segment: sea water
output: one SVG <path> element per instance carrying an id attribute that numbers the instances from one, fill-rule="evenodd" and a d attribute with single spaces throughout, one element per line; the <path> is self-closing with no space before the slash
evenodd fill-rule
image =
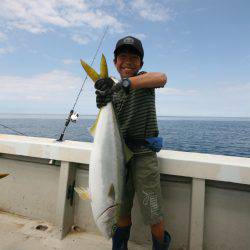
<path id="1" fill-rule="evenodd" d="M 214 154 L 235 156 L 250 157 L 250 118 L 231 118 L 197 117 L 158 117 L 158 123 L 160 135 L 164 140 L 164 149 L 174 150 L 178 151 L 195 152 Z M 64 127 L 66 117 L 61 115 L 2 115 L 0 117 L 0 124 L 10 127 L 23 133 L 28 136 L 52 138 L 58 139 Z M 64 138 L 66 140 L 70 140 L 92 142 L 93 139 L 89 132 L 89 129 L 92 125 L 95 119 L 95 116 L 81 116 L 77 123 L 71 123 L 67 129 Z M 6 128 L 0 127 L 0 133 L 3 134 L 17 134 L 16 133 Z"/>

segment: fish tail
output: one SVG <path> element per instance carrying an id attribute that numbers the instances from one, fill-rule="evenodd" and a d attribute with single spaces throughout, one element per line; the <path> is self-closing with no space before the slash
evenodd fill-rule
<path id="1" fill-rule="evenodd" d="M 108 76 L 108 69 L 106 59 L 104 55 L 102 54 L 100 65 L 100 77 L 103 78 L 107 78 Z"/>
<path id="2" fill-rule="evenodd" d="M 82 66 L 89 77 L 95 82 L 100 78 L 100 75 L 90 66 L 85 62 L 82 60 L 80 60 Z"/>
<path id="3" fill-rule="evenodd" d="M 81 199 L 85 200 L 89 200 L 91 199 L 90 197 L 89 190 L 81 187 L 75 187 L 74 189 L 77 194 L 78 194 Z"/>

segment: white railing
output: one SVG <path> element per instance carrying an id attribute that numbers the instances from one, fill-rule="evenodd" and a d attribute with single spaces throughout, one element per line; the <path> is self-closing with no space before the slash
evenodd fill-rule
<path id="1" fill-rule="evenodd" d="M 163 150 L 158 155 L 160 168 L 163 178 L 163 198 L 167 195 L 168 199 L 164 199 L 167 209 L 166 213 L 167 223 L 171 230 L 174 241 L 173 249 L 183 247 L 183 249 L 207 249 L 229 249 L 228 246 L 239 246 L 234 249 L 250 249 L 250 241 L 248 236 L 250 232 L 249 224 L 240 223 L 232 230 L 227 228 L 226 221 L 233 214 L 236 218 L 241 210 L 245 220 L 250 223 L 249 214 L 244 214 L 246 209 L 250 204 L 246 199 L 250 198 L 249 192 L 250 178 L 250 158 L 247 158 Z M 10 172 L 11 176 L 1 180 L 0 185 L 0 208 L 8 211 L 26 215 L 25 207 L 28 203 L 33 207 L 33 217 L 41 216 L 52 221 L 58 225 L 61 239 L 65 236 L 73 224 L 77 222 L 89 229 L 95 231 L 93 223 L 89 217 L 91 213 L 83 209 L 86 217 L 84 222 L 82 222 L 84 214 L 80 208 L 82 204 L 76 198 L 73 205 L 69 198 L 70 190 L 75 180 L 81 182 L 86 177 L 92 143 L 71 141 L 58 142 L 53 139 L 8 135 L 0 134 L 0 172 Z M 28 199 L 25 206 L 20 197 L 20 184 L 28 175 L 31 179 L 31 187 L 25 191 L 28 196 L 38 196 L 44 200 L 44 209 L 33 204 L 34 200 Z M 235 233 L 239 237 L 237 244 L 231 236 L 223 233 L 219 238 L 215 224 L 214 233 L 212 222 L 216 216 L 223 221 L 217 225 L 219 229 L 224 228 Z M 36 183 L 43 180 L 43 190 L 35 190 Z M 134 236 L 135 240 L 142 241 L 145 234 L 141 231 L 141 236 Z M 8 188 L 19 188 L 16 193 L 7 191 Z M 57 168 L 53 168 L 49 163 L 54 163 L 59 160 Z M 219 208 L 224 207 L 225 211 L 217 211 L 217 204 L 221 204 Z M 225 204 L 232 204 L 234 211 Z M 55 175 L 55 183 L 51 179 L 51 175 Z M 217 234 L 217 240 L 209 240 Z M 135 222 L 134 227 L 137 232 L 136 228 L 140 223 Z M 57 198 L 57 206 L 52 205 Z M 188 225 L 178 225 L 186 221 Z M 236 204 L 238 198 L 241 204 Z M 135 211 L 136 218 L 139 213 Z M 35 171 L 30 169 L 35 166 Z M 36 180 L 37 176 L 42 177 Z M 188 199 L 184 194 L 189 195 Z M 18 172 L 21 168 L 23 172 Z M 54 189 L 50 194 L 50 189 Z M 43 193 L 47 191 L 47 196 Z M 236 196 L 234 192 L 239 192 Z M 170 196 L 175 193 L 175 197 Z M 222 195 L 218 199 L 217 195 Z M 169 214 L 174 216 L 169 218 Z M 44 174 L 45 168 L 47 172 Z"/>

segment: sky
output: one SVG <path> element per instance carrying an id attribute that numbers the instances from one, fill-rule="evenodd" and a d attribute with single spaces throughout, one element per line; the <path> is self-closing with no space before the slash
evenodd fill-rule
<path id="1" fill-rule="evenodd" d="M 156 90 L 157 115 L 177 116 L 250 117 L 250 0 L 211 0 L 207 1 L 189 0 L 132 0 L 112 0 L 108 1 L 98 0 L 87 1 L 83 0 L 0 0 L 0 113 L 67 114 L 70 110 L 86 76 L 80 64 L 80 58 L 90 63 L 93 58 L 104 30 L 108 27 L 108 31 L 92 66 L 98 71 L 102 52 L 106 56 L 110 74 L 118 78 L 113 62 L 113 51 L 117 40 L 127 35 L 131 35 L 141 39 L 145 53 L 143 70 L 150 72 L 162 72 L 167 75 L 168 81 L 165 87 Z M 86 80 L 83 89 L 75 110 L 79 113 L 84 115 L 97 114 L 93 84 L 90 80 Z"/>

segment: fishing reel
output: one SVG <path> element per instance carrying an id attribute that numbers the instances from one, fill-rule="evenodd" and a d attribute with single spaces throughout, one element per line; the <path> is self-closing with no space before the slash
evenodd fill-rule
<path id="1" fill-rule="evenodd" d="M 71 113 L 70 120 L 70 121 L 76 123 L 77 120 L 79 116 L 79 114 L 75 112 L 72 114 Z"/>
<path id="2" fill-rule="evenodd" d="M 66 129 L 70 122 L 76 123 L 77 119 L 78 119 L 79 115 L 78 113 L 74 112 L 74 110 L 72 109 L 69 114 L 67 120 L 66 118 L 64 129 L 60 136 L 60 138 L 56 141 L 60 141 L 59 142 L 63 140 L 64 134 L 66 130 Z"/>

